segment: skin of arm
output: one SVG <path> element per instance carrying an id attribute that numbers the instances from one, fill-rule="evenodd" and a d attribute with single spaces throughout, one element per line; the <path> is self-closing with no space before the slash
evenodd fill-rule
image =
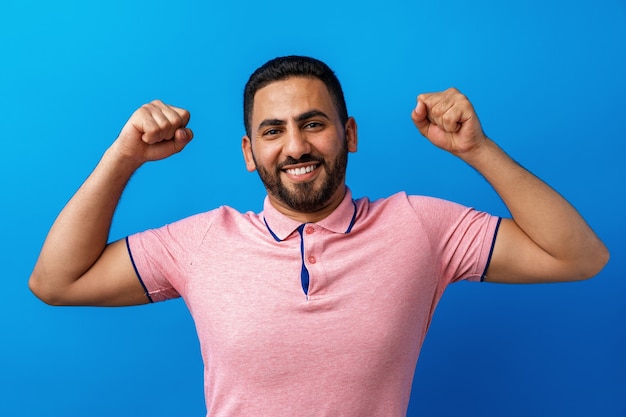
<path id="1" fill-rule="evenodd" d="M 476 113 L 469 100 L 456 89 L 450 89 L 442 92 L 419 95 L 411 116 L 420 133 L 436 146 L 449 152 L 463 160 L 479 172 L 492 186 L 510 211 L 512 218 L 502 220 L 496 239 L 492 256 L 485 280 L 493 282 L 514 283 L 564 282 L 590 278 L 599 273 L 608 261 L 609 251 L 570 203 L 545 183 L 511 159 L 503 150 L 484 134 Z"/>
<path id="2" fill-rule="evenodd" d="M 190 117 L 186 110 L 167 105 L 159 101 L 153 101 L 134 112 L 111 147 L 106 151 L 94 170 L 59 214 L 48 234 L 29 280 L 29 288 L 41 300 L 52 305 L 91 305 L 114 306 L 143 304 L 149 301 L 134 271 L 124 240 L 107 243 L 113 216 L 123 191 L 133 173 L 145 162 L 166 158 L 182 150 L 193 137 L 192 131 L 186 127 Z"/>

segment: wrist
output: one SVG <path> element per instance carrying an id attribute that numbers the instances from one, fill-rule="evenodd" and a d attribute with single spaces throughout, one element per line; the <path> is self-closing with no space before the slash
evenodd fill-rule
<path id="1" fill-rule="evenodd" d="M 457 154 L 458 157 L 471 166 L 480 171 L 482 166 L 488 166 L 499 153 L 505 154 L 504 153 L 495 142 L 486 137 L 480 142 L 480 144 L 467 151 Z"/>
<path id="2" fill-rule="evenodd" d="M 115 143 L 106 150 L 100 162 L 103 165 L 109 168 L 113 172 L 123 177 L 130 177 L 144 162 L 137 158 L 130 157 L 120 150 Z"/>

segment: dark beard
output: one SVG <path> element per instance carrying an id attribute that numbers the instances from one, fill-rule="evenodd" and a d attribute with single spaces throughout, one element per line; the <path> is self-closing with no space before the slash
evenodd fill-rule
<path id="1" fill-rule="evenodd" d="M 308 154 L 304 155 L 297 160 L 293 158 L 289 158 L 278 165 L 275 172 L 272 174 L 267 170 L 257 164 L 257 172 L 268 193 L 279 200 L 288 207 L 298 212 L 307 213 L 315 212 L 325 207 L 338 188 L 344 183 L 348 156 L 347 145 L 344 140 L 344 148 L 337 158 L 332 166 L 328 166 L 325 160 L 319 158 L 315 158 Z M 317 162 L 320 166 L 316 169 L 322 169 L 326 170 L 327 177 L 324 183 L 320 186 L 316 188 L 312 182 L 305 183 L 293 184 L 294 190 L 290 190 L 282 183 L 280 175 L 282 166 L 307 162 Z"/>

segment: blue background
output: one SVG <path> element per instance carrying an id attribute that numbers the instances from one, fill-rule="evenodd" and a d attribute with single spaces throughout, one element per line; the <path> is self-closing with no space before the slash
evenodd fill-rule
<path id="1" fill-rule="evenodd" d="M 486 132 L 521 163 L 551 184 L 576 206 L 612 250 L 612 261 L 596 279 L 578 283 L 523 286 L 460 283 L 449 288 L 437 311 L 418 364 L 409 411 L 410 416 L 626 416 L 626 314 L 624 186 L 626 67 L 626 3 L 622 1 L 444 1 L 310 2 L 108 1 L 104 2 L 4 0 L 0 6 L 0 107 L 3 124 L 0 158 L 3 301 L 0 305 L 0 416 L 203 416 L 202 362 L 193 324 L 181 300 L 149 306 L 113 309 L 48 307 L 27 290 L 27 280 L 49 226 L 138 105 L 156 98 L 191 110 L 195 139 L 184 152 L 168 160 L 147 165 L 133 178 L 119 207 L 111 233 L 112 240 L 226 203 L 242 210 L 260 210 L 264 190 L 256 175 L 245 171 L 240 149 L 242 88 L 250 73 L 265 61 L 281 54 L 313 55 L 332 65 L 343 83 L 350 113 L 359 122 L 360 152 L 351 155 L 348 182 L 356 196 L 382 197 L 400 190 L 450 199 L 501 215 L 507 212 L 488 185 L 471 168 L 432 146 L 417 133 L 409 117 L 417 93 L 456 86 L 473 100 Z"/>

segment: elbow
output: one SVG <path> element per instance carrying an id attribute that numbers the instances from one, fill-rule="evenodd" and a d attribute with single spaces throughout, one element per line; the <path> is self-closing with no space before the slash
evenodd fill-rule
<path id="1" fill-rule="evenodd" d="M 602 248 L 600 249 L 596 259 L 596 264 L 595 269 L 590 277 L 590 278 L 600 273 L 608 263 L 610 259 L 610 253 L 607 247 L 603 245 L 602 244 Z"/>
<path id="2" fill-rule="evenodd" d="M 62 298 L 58 294 L 59 291 L 55 291 L 50 285 L 45 285 L 45 280 L 43 279 L 34 272 L 29 279 L 28 286 L 33 295 L 46 304 L 52 306 L 63 306 L 68 304 L 62 302 Z"/>
<path id="3" fill-rule="evenodd" d="M 592 278 L 598 275 L 602 271 L 609 261 L 610 255 L 608 248 L 601 243 L 598 248 L 591 252 L 584 262 L 582 262 L 578 270 L 579 280 L 583 280 Z"/>
<path id="4" fill-rule="evenodd" d="M 28 282 L 29 289 L 33 295 L 46 304 L 51 305 L 55 305 L 53 297 L 48 292 L 43 289 L 41 284 L 36 275 L 32 274 Z"/>

